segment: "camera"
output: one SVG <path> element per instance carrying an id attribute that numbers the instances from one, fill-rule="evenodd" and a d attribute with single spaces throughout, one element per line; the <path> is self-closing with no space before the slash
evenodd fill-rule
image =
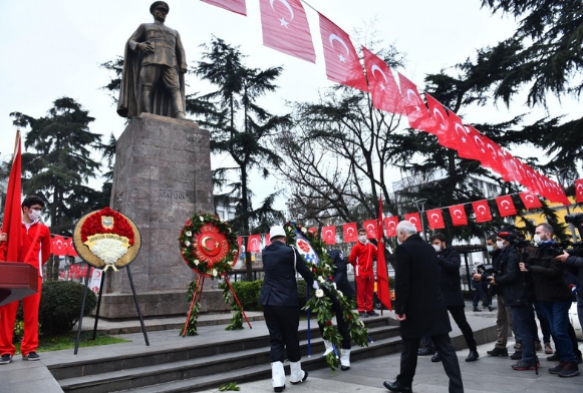
<path id="1" fill-rule="evenodd" d="M 565 216 L 565 222 L 568 223 L 573 223 L 571 224 L 577 225 L 583 223 L 583 213 L 580 213 L 576 214 L 569 214 Z"/>

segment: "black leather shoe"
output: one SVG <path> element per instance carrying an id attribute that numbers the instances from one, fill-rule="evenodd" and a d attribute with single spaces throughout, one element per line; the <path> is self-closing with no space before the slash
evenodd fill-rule
<path id="1" fill-rule="evenodd" d="M 547 361 L 560 361 L 560 355 L 556 350 L 553 355 L 548 357 L 547 356 Z"/>
<path id="2" fill-rule="evenodd" d="M 392 392 L 399 392 L 412 393 L 412 388 L 410 387 L 405 386 L 398 381 L 393 382 L 385 381 L 383 384 L 385 388 Z"/>
<path id="3" fill-rule="evenodd" d="M 487 351 L 487 354 L 491 356 L 499 356 L 506 357 L 510 354 L 508 354 L 508 350 L 505 348 L 499 348 L 495 347 L 493 350 L 489 351 Z"/>
<path id="4" fill-rule="evenodd" d="M 470 352 L 466 359 L 464 360 L 467 362 L 473 362 L 478 360 L 479 359 L 479 355 L 477 351 L 475 350 L 470 350 Z"/>
<path id="5" fill-rule="evenodd" d="M 435 352 L 431 359 L 431 362 L 435 362 L 433 363 L 439 362 L 441 361 L 441 357 L 438 352 Z"/>
<path id="6" fill-rule="evenodd" d="M 426 356 L 433 355 L 435 351 L 433 348 L 424 347 L 418 350 L 418 356 Z"/>

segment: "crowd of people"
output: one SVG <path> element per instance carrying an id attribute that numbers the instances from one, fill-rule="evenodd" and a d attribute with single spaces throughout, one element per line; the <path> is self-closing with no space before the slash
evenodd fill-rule
<path id="1" fill-rule="evenodd" d="M 579 308 L 579 320 L 583 319 L 583 258 L 562 251 L 553 240 L 553 228 L 546 223 L 536 227 L 532 245 L 526 242 L 511 228 L 506 228 L 487 238 L 487 246 L 493 264 L 483 266 L 471 276 L 475 286 L 483 289 L 486 305 L 491 311 L 497 309 L 497 340 L 493 349 L 486 353 L 492 357 L 510 357 L 517 361 L 511 368 L 516 371 L 538 370 L 540 363 L 536 353 L 543 351 L 551 356 L 546 360 L 558 362 L 547 370 L 561 377 L 573 377 L 579 375 L 579 364 L 582 360 L 574 330 L 569 320 L 568 311 L 573 301 L 573 291 L 567 281 L 567 274 L 573 274 Z M 431 355 L 432 362 L 441 362 L 449 379 L 449 393 L 459 393 L 464 391 L 459 363 L 449 335 L 451 329 L 449 313 L 462 332 L 469 351 L 465 362 L 476 362 L 480 357 L 473 331 L 466 318 L 460 273 L 460 255 L 442 234 L 434 234 L 427 243 L 419 234 L 414 224 L 403 220 L 397 226 L 397 240 L 399 244 L 395 251 L 395 299 L 393 303 L 396 319 L 400 322 L 402 342 L 400 370 L 394 381 L 384 381 L 384 386 L 391 392 L 411 392 L 419 355 Z M 265 279 L 260 299 L 265 309 L 266 322 L 271 335 L 272 379 L 274 390 L 280 393 L 284 388 L 283 349 L 287 346 L 291 367 L 290 383 L 305 382 L 308 373 L 301 370 L 297 329 L 299 325 L 299 314 L 281 310 L 276 323 L 272 307 L 297 307 L 297 301 L 285 305 L 277 300 L 279 291 L 296 300 L 295 273 L 300 273 L 309 285 L 317 289 L 318 285 L 296 249 L 285 245 L 285 233 L 282 227 L 273 227 L 270 234 L 273 244 L 264 249 Z M 353 248 L 347 261 L 355 267 L 357 309 L 362 319 L 375 314 L 373 308 L 373 288 L 370 281 L 374 280 L 373 259 L 377 250 L 366 238 L 366 232 L 360 231 L 358 242 Z M 339 251 L 334 250 L 329 252 L 336 268 L 334 278 L 347 296 L 355 295 L 347 282 L 346 269 L 347 264 Z M 350 337 L 339 309 L 334 309 L 342 342 L 341 370 L 350 370 Z M 509 331 L 515 334 L 514 354 L 510 355 L 507 347 Z M 333 350 L 331 343 L 325 341 L 325 356 Z M 537 317 L 541 326 L 543 341 L 539 340 Z M 495 295 L 497 308 L 491 305 Z M 339 306 L 332 300 L 332 308 Z M 556 349 L 553 354 L 551 340 Z"/>

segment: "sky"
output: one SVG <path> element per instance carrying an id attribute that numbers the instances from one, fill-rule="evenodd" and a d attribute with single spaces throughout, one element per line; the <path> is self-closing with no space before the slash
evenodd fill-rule
<path id="1" fill-rule="evenodd" d="M 480 0 L 310 0 L 305 4 L 317 58 L 314 64 L 291 57 L 263 46 L 258 0 L 247 0 L 247 18 L 197 0 L 170 0 L 166 24 L 180 32 L 189 65 L 201 60 L 201 44 L 208 43 L 213 35 L 240 47 L 241 52 L 247 55 L 247 66 L 254 67 L 284 66 L 284 72 L 278 82 L 280 88 L 261 102 L 274 114 L 287 113 L 285 101 L 314 101 L 321 90 L 334 85 L 326 79 L 316 10 L 321 13 L 351 35 L 358 29 L 364 30 L 369 37 L 373 32 L 388 45 L 392 44 L 405 55 L 405 67 L 399 71 L 421 87 L 425 74 L 434 73 L 474 56 L 476 50 L 509 37 L 516 28 L 514 19 L 480 8 Z M 125 119 L 118 116 L 112 99 L 102 87 L 114 76 L 99 65 L 123 54 L 125 42 L 140 23 L 153 21 L 149 12 L 150 0 L 102 0 L 98 2 L 83 0 L 21 0 L 1 3 L 0 36 L 5 37 L 2 43 L 3 60 L 0 68 L 0 158 L 11 157 L 15 132 L 9 113 L 17 110 L 33 117 L 44 116 L 54 100 L 66 96 L 76 99 L 96 120 L 89 126 L 92 132 L 103 134 L 105 143 L 112 132 L 117 138 L 124 129 Z M 492 122 L 507 120 L 512 116 L 530 111 L 519 97 L 508 110 L 504 105 L 468 109 L 463 115 L 466 123 Z M 551 100 L 549 115 L 575 114 L 578 104 L 573 100 L 564 100 L 560 106 L 557 100 Z M 210 88 L 193 75 L 186 75 L 187 93 L 208 92 Z M 225 165 L 225 157 L 213 157 L 213 167 Z M 533 117 L 542 117 L 546 112 L 535 107 Z M 353 37 L 353 43 L 358 49 L 364 43 Z M 269 187 L 278 188 L 272 179 Z M 101 188 L 94 180 L 94 187 Z M 252 181 L 260 184 L 260 178 Z"/>

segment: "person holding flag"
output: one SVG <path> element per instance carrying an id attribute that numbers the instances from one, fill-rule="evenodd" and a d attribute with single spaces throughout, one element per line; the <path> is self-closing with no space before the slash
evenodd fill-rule
<path id="1" fill-rule="evenodd" d="M 20 230 L 15 232 L 10 232 L 5 236 L 6 240 L 0 243 L 0 264 L 2 261 L 27 263 L 38 269 L 38 292 L 23 299 L 24 329 L 24 334 L 21 345 L 22 360 L 36 361 L 40 359 L 36 351 L 38 347 L 38 317 L 42 284 L 42 267 L 46 262 L 50 255 L 51 242 L 50 231 L 40 220 L 44 206 L 44 202 L 39 196 L 27 196 L 22 203 L 22 220 Z M 19 303 L 16 301 L 0 307 L 0 364 L 10 363 L 15 353 L 15 347 L 12 342 L 14 326 Z M 22 246 L 15 259 L 7 258 L 11 253 L 10 244 L 13 237 L 20 238 Z"/>
<path id="2" fill-rule="evenodd" d="M 377 256 L 377 247 L 368 241 L 365 229 L 361 228 L 358 232 L 358 241 L 353 247 L 350 253 L 349 258 L 350 264 L 354 266 L 356 284 L 357 300 L 357 309 L 361 317 L 378 316 L 373 307 L 374 281 L 373 258 Z"/>

